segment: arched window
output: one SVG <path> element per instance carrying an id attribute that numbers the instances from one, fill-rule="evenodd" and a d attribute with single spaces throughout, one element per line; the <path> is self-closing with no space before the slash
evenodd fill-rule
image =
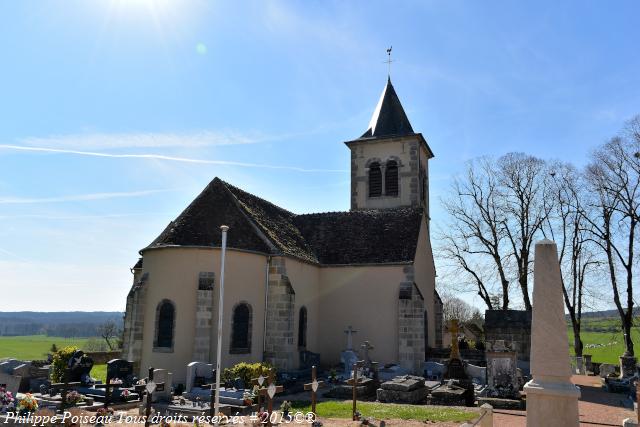
<path id="1" fill-rule="evenodd" d="M 385 178 L 385 192 L 387 196 L 398 196 L 398 166 L 396 160 L 391 160 L 386 163 Z"/>
<path id="2" fill-rule="evenodd" d="M 307 344 L 307 310 L 304 306 L 300 308 L 299 314 L 298 345 L 299 348 L 305 348 Z"/>
<path id="3" fill-rule="evenodd" d="M 232 335 L 230 352 L 235 354 L 251 352 L 251 337 L 252 315 L 251 305 L 245 303 L 240 303 L 234 307 L 232 318 Z"/>
<path id="4" fill-rule="evenodd" d="M 378 197 L 382 195 L 382 175 L 380 165 L 378 162 L 373 162 L 369 167 L 369 197 Z"/>
<path id="5" fill-rule="evenodd" d="M 175 306 L 170 300 L 163 300 L 158 304 L 156 312 L 156 331 L 155 348 L 173 348 L 173 343 L 175 319 Z"/>

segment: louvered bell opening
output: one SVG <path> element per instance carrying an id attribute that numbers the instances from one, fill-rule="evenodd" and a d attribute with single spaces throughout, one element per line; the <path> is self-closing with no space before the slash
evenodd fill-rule
<path id="1" fill-rule="evenodd" d="M 370 165 L 369 176 L 369 197 L 378 197 L 382 195 L 382 175 L 379 163 L 374 163 Z"/>
<path id="2" fill-rule="evenodd" d="M 398 167 L 396 161 L 389 161 L 386 168 L 385 175 L 385 187 L 387 196 L 398 196 Z"/>

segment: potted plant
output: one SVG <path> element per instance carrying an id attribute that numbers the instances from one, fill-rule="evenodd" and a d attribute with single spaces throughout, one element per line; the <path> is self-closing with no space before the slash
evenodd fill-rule
<path id="1" fill-rule="evenodd" d="M 243 393 L 243 400 L 245 405 L 247 406 L 251 406 L 253 403 L 254 395 L 252 391 L 246 390 Z"/>
<path id="2" fill-rule="evenodd" d="M 73 391 L 68 392 L 66 396 L 66 403 L 69 405 L 75 406 L 76 404 L 80 403 L 84 400 L 82 395 L 78 392 L 75 390 L 71 390 Z"/>
<path id="3" fill-rule="evenodd" d="M 104 426 L 111 423 L 111 418 L 114 414 L 114 410 L 112 408 L 106 407 L 100 407 L 96 412 L 96 422 L 95 426 L 98 427 Z"/>

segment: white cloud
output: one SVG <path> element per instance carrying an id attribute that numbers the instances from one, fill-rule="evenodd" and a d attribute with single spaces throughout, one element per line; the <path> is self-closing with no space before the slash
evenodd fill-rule
<path id="1" fill-rule="evenodd" d="M 44 146 L 62 149 L 72 149 L 95 150 L 141 147 L 147 148 L 170 147 L 201 147 L 227 145 L 251 144 L 269 140 L 270 138 L 258 135 L 246 135 L 231 131 L 225 132 L 201 131 L 188 133 L 130 133 L 110 134 L 98 133 L 55 135 L 44 137 L 28 137 L 21 140 L 21 144 L 29 146 Z"/>
<path id="2" fill-rule="evenodd" d="M 170 191 L 175 191 L 168 189 L 161 189 L 157 190 L 150 190 L 126 192 L 115 192 L 95 193 L 61 196 L 54 197 L 34 198 L 6 197 L 0 197 L 0 204 L 27 204 L 50 203 L 54 203 L 78 201 L 86 201 L 101 200 L 117 198 L 136 197 Z"/>
<path id="3" fill-rule="evenodd" d="M 124 158 L 149 159 L 202 164 L 210 164 L 228 166 L 271 169 L 288 170 L 299 172 L 334 172 L 343 173 L 349 171 L 340 169 L 328 169 L 306 168 L 291 166 L 273 165 L 221 160 L 212 160 L 170 156 L 159 154 L 118 154 L 64 149 L 60 149 L 47 147 L 29 147 L 17 145 L 12 145 L 0 144 L 0 149 L 37 152 L 42 152 L 88 156 L 110 158 Z"/>

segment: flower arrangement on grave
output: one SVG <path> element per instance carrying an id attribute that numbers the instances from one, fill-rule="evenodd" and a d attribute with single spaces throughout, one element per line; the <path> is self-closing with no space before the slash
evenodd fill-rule
<path id="1" fill-rule="evenodd" d="M 38 403 L 31 393 L 26 393 L 20 400 L 19 398 L 18 404 L 16 408 L 21 415 L 27 415 L 28 413 L 35 412 L 38 408 Z"/>
<path id="2" fill-rule="evenodd" d="M 120 396 L 121 400 L 126 401 L 127 399 L 130 395 L 130 391 L 127 389 L 122 389 L 121 392 Z"/>
<path id="3" fill-rule="evenodd" d="M 10 391 L 6 390 L 6 387 L 0 386 L 0 413 L 13 411 L 15 407 L 15 399 Z"/>
<path id="4" fill-rule="evenodd" d="M 122 385 L 123 383 L 123 381 L 121 379 L 117 378 L 112 378 L 111 380 L 110 378 L 109 384 L 118 385 Z"/>
<path id="5" fill-rule="evenodd" d="M 71 390 L 73 391 L 68 392 L 66 396 L 66 403 L 72 405 L 78 404 L 84 400 L 83 396 L 75 390 Z"/>
<path id="6" fill-rule="evenodd" d="M 147 384 L 147 380 L 145 378 L 138 380 L 136 383 L 136 385 L 145 385 Z"/>
<path id="7" fill-rule="evenodd" d="M 246 406 L 247 405 L 252 405 L 254 400 L 256 396 L 255 392 L 252 390 L 245 390 L 243 393 L 243 400 Z"/>
<path id="8" fill-rule="evenodd" d="M 337 373 L 335 369 L 331 369 L 329 374 L 329 378 L 328 378 L 330 382 L 335 383 L 333 382 L 337 382 Z"/>
<path id="9" fill-rule="evenodd" d="M 69 361 L 78 348 L 74 346 L 68 346 L 58 350 L 58 351 L 53 354 L 52 363 L 51 381 L 54 383 L 60 383 L 64 381 L 65 370 L 67 369 Z"/>

